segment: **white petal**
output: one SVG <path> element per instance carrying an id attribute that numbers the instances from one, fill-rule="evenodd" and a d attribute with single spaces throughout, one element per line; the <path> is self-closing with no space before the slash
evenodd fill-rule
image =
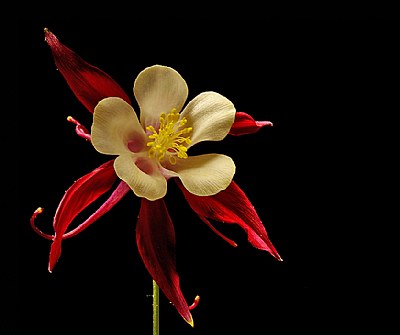
<path id="1" fill-rule="evenodd" d="M 126 182 L 137 196 L 145 198 L 152 201 L 159 199 L 165 196 L 167 191 L 167 182 L 165 178 L 161 173 L 157 164 L 153 159 L 151 159 L 130 153 L 127 153 L 116 158 L 114 164 L 114 168 L 118 177 Z"/>
<path id="2" fill-rule="evenodd" d="M 174 107 L 179 112 L 182 108 L 188 96 L 188 88 L 186 83 L 177 71 L 169 67 L 158 65 L 145 68 L 137 77 L 134 84 L 134 94 L 140 108 L 140 121 L 144 128 L 149 125 L 158 126 L 161 113 L 169 113 Z"/>
<path id="3" fill-rule="evenodd" d="M 235 171 L 235 165 L 232 159 L 227 156 L 219 154 L 206 154 L 208 155 L 191 156 L 186 159 L 180 159 L 172 168 L 178 175 L 178 176 L 187 190 L 192 193 L 199 196 L 208 196 L 213 195 L 227 188 L 232 181 Z"/>
<path id="4" fill-rule="evenodd" d="M 132 106 L 120 98 L 114 97 L 109 97 L 100 101 L 94 109 L 93 122 L 91 130 L 91 141 L 96 150 L 104 154 L 120 154 L 132 151 L 138 152 L 144 149 L 146 145 L 146 136 L 142 127 L 139 122 L 136 114 Z"/>
<path id="5" fill-rule="evenodd" d="M 192 132 L 190 137 L 193 145 L 201 141 L 218 141 L 223 139 L 229 132 L 234 121 L 236 111 L 232 102 L 223 96 L 215 92 L 203 92 L 190 101 L 181 114 L 181 118 L 186 117 L 187 121 L 186 127 L 193 127 Z"/>

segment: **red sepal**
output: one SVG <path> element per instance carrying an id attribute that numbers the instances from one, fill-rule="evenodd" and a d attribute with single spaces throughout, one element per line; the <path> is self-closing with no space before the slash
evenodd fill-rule
<path id="1" fill-rule="evenodd" d="M 65 193 L 58 207 L 54 218 L 53 225 L 55 233 L 50 252 L 48 269 L 51 273 L 61 254 L 61 244 L 64 234 L 75 217 L 88 206 L 111 188 L 117 178 L 113 166 L 113 160 L 110 160 L 86 175 L 78 179 Z"/>
<path id="2" fill-rule="evenodd" d="M 119 97 L 131 104 L 129 97 L 125 92 L 108 74 L 96 67 L 88 63 L 73 51 L 61 43 L 55 35 L 46 28 L 45 31 L 45 40 L 50 48 L 56 65 L 58 69 L 67 82 L 69 86 L 80 102 L 92 113 L 98 102 L 104 98 L 109 97 Z"/>
<path id="3" fill-rule="evenodd" d="M 226 223 L 235 223 L 245 230 L 248 236 L 248 241 L 255 247 L 259 249 L 268 251 L 272 256 L 281 261 L 282 259 L 273 245 L 268 236 L 266 230 L 255 209 L 245 194 L 233 180 L 228 188 L 212 196 L 196 196 L 187 191 L 179 179 L 175 178 L 186 199 L 191 207 L 199 216 L 203 220 L 204 217 L 214 220 Z"/>
<path id="4" fill-rule="evenodd" d="M 138 221 L 136 229 L 136 239 L 139 252 L 146 268 L 161 290 L 170 301 L 174 305 L 178 312 L 189 324 L 193 326 L 193 320 L 187 303 L 181 291 L 180 287 L 179 278 L 176 269 L 175 240 L 175 233 L 173 224 L 163 199 L 152 201 L 142 198 Z"/>

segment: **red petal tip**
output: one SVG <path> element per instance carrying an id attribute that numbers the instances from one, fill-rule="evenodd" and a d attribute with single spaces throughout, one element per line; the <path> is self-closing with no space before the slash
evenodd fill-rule
<path id="1" fill-rule="evenodd" d="M 34 212 L 31 217 L 30 222 L 30 224 L 33 230 L 39 235 L 49 240 L 53 240 L 53 236 L 42 232 L 39 228 L 36 227 L 35 222 L 37 215 L 42 213 L 43 212 L 43 208 L 42 207 L 38 207 Z"/>
<path id="2" fill-rule="evenodd" d="M 269 121 L 256 121 L 257 126 L 261 127 L 264 126 L 273 126 L 273 123 Z"/>
<path id="3" fill-rule="evenodd" d="M 35 211 L 34 214 L 39 214 L 43 212 L 43 208 L 42 207 L 38 207 Z"/>
<path id="4" fill-rule="evenodd" d="M 45 29 L 44 27 L 45 41 L 48 42 L 47 38 L 48 39 L 50 37 L 55 37 L 47 27 Z"/>
<path id="5" fill-rule="evenodd" d="M 193 303 L 191 303 L 193 304 L 189 306 L 189 310 L 192 310 L 197 307 L 200 301 L 200 297 L 198 294 L 195 298 Z"/>
<path id="6" fill-rule="evenodd" d="M 71 116 L 67 116 L 67 121 L 72 123 L 76 125 L 75 130 L 78 135 L 83 138 L 89 141 L 91 140 L 91 135 L 87 128 L 82 125 L 81 123 Z"/>
<path id="7" fill-rule="evenodd" d="M 55 261 L 51 260 L 50 262 L 49 260 L 48 268 L 48 272 L 51 273 L 52 273 L 55 266 L 55 263 L 58 261 Z"/>

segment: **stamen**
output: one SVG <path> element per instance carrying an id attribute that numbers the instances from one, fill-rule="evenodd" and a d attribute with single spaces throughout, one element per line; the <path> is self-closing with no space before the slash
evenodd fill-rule
<path id="1" fill-rule="evenodd" d="M 192 310 L 197 307 L 200 301 L 200 297 L 198 294 L 195 298 L 193 303 L 191 303 L 193 304 L 189 306 L 189 310 Z"/>
<path id="2" fill-rule="evenodd" d="M 145 129 L 152 133 L 147 137 L 151 140 L 146 144 L 150 148 L 148 152 L 149 157 L 158 159 L 161 163 L 167 155 L 169 161 L 172 165 L 176 164 L 176 157 L 184 159 L 188 157 L 187 152 L 188 148 L 184 145 L 190 145 L 191 143 L 190 137 L 188 134 L 192 131 L 192 127 L 188 127 L 184 128 L 187 122 L 186 117 L 179 120 L 180 116 L 175 107 L 173 108 L 169 114 L 162 113 L 160 116 L 160 124 L 158 132 L 152 125 L 147 126 Z"/>
<path id="3" fill-rule="evenodd" d="M 68 121 L 75 124 L 76 126 L 76 128 L 75 129 L 77 134 L 81 137 L 89 141 L 91 140 L 91 136 L 89 131 L 88 131 L 86 127 L 85 127 L 75 119 L 73 117 L 69 116 L 67 117 L 67 121 Z"/>

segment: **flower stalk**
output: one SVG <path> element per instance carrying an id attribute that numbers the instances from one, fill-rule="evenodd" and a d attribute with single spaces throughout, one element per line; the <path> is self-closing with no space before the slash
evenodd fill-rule
<path id="1" fill-rule="evenodd" d="M 159 288 L 156 282 L 153 279 L 153 335 L 159 335 Z"/>

